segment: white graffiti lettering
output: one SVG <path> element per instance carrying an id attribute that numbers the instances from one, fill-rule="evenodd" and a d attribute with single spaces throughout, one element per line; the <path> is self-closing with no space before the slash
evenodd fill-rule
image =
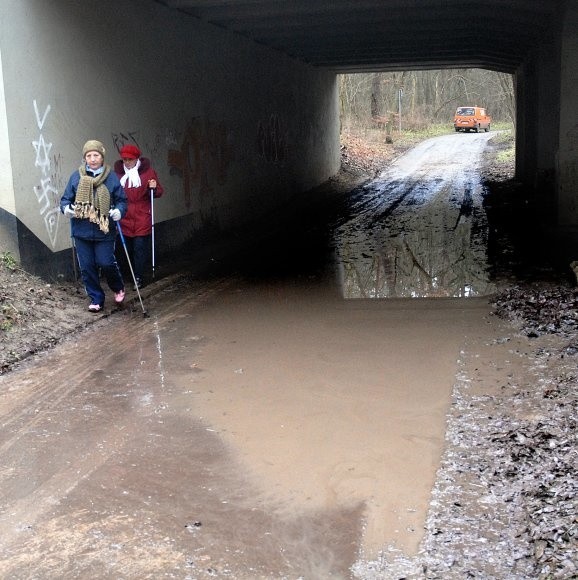
<path id="1" fill-rule="evenodd" d="M 52 184 L 52 179 L 50 175 L 51 169 L 51 159 L 50 155 L 52 147 L 52 143 L 47 142 L 44 137 L 42 131 L 51 109 L 50 105 L 47 105 L 42 116 L 40 114 L 37 102 L 34 99 L 33 104 L 37 126 L 40 132 L 38 139 L 31 143 L 36 152 L 35 167 L 40 168 L 43 177 L 40 186 L 36 185 L 33 189 L 40 207 L 40 215 L 42 216 L 52 247 L 55 246 L 57 236 L 59 219 L 60 215 L 58 190 Z"/>
<path id="2" fill-rule="evenodd" d="M 58 224 L 60 213 L 58 206 L 49 210 L 44 216 L 44 222 L 53 247 L 56 241 L 56 236 L 58 229 Z"/>
<path id="3" fill-rule="evenodd" d="M 41 206 L 40 211 L 41 216 L 43 216 L 46 228 L 53 246 L 55 245 L 56 239 L 59 211 L 59 207 L 54 205 L 58 195 L 58 191 L 51 185 L 51 178 L 46 178 L 41 180 L 41 187 L 35 186 L 34 189 L 38 202 Z"/>
<path id="4" fill-rule="evenodd" d="M 44 204 L 41 208 L 41 214 L 44 214 L 49 209 L 51 204 L 50 193 L 56 195 L 57 193 L 56 189 L 52 187 L 50 178 L 46 178 L 41 180 L 41 187 L 35 186 L 34 189 L 38 202 Z"/>
<path id="5" fill-rule="evenodd" d="M 36 100 L 35 99 L 33 103 L 34 107 L 36 116 L 37 124 L 39 130 L 42 130 L 45 121 L 51 109 L 50 105 L 47 106 L 44 113 L 42 117 L 42 119 L 40 119 L 40 117 Z"/>

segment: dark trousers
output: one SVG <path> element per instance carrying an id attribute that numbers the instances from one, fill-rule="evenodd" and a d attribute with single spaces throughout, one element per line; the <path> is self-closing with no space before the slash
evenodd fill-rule
<path id="1" fill-rule="evenodd" d="M 82 279 L 88 296 L 93 304 L 104 305 L 105 298 L 105 294 L 100 283 L 100 271 L 104 276 L 108 285 L 112 291 L 116 293 L 124 288 L 124 283 L 114 254 L 115 248 L 115 240 L 97 241 L 87 240 L 79 238 L 74 238 L 75 246 Z"/>
<path id="2" fill-rule="evenodd" d="M 128 253 L 130 257 L 135 277 L 139 280 L 143 281 L 145 272 L 150 262 L 151 248 L 151 235 L 131 237 L 125 235 L 124 237 Z"/>

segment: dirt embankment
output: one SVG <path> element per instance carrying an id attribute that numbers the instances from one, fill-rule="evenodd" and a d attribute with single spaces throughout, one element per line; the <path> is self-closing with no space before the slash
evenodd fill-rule
<path id="1" fill-rule="evenodd" d="M 14 364 L 38 352 L 48 349 L 67 336 L 91 323 L 94 319 L 88 311 L 84 291 L 80 285 L 69 282 L 49 283 L 20 269 L 9 256 L 3 254 L 0 258 L 0 374 L 10 370 Z"/>

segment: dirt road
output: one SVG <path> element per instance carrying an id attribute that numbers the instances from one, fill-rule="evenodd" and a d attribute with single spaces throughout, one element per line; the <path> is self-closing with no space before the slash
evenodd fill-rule
<path id="1" fill-rule="evenodd" d="M 380 177 L 363 188 L 352 200 L 352 216 L 335 231 L 343 283 L 343 293 L 345 298 L 426 297 L 466 297 L 487 295 L 495 291 L 488 279 L 487 264 L 487 221 L 482 205 L 482 187 L 478 170 L 482 151 L 492 134 L 478 135 L 448 135 L 421 143 L 388 168 Z"/>
<path id="2" fill-rule="evenodd" d="M 418 548 L 444 442 L 445 422 L 460 360 L 495 334 L 484 295 L 491 291 L 484 263 L 485 224 L 475 167 L 488 135 L 458 134 L 424 143 L 376 181 L 353 195 L 351 209 L 331 232 L 336 260 L 319 269 L 275 277 L 263 253 L 260 271 L 204 281 L 185 279 L 148 300 L 149 319 L 136 312 L 120 313 L 0 380 L 0 493 L 0 575 L 4 578 L 331 578 L 350 578 L 354 563 L 375 558 L 381 549 L 392 546 L 411 556 Z"/>

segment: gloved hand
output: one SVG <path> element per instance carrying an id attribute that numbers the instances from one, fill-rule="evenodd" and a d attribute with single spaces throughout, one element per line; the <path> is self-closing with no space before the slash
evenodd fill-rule
<path id="1" fill-rule="evenodd" d="M 63 212 L 65 216 L 70 218 L 75 216 L 74 207 L 74 205 L 70 204 L 68 205 L 66 205 Z"/>
<path id="2" fill-rule="evenodd" d="M 121 213 L 119 209 L 115 208 L 109 211 L 109 215 L 114 222 L 119 221 L 121 218 Z"/>

